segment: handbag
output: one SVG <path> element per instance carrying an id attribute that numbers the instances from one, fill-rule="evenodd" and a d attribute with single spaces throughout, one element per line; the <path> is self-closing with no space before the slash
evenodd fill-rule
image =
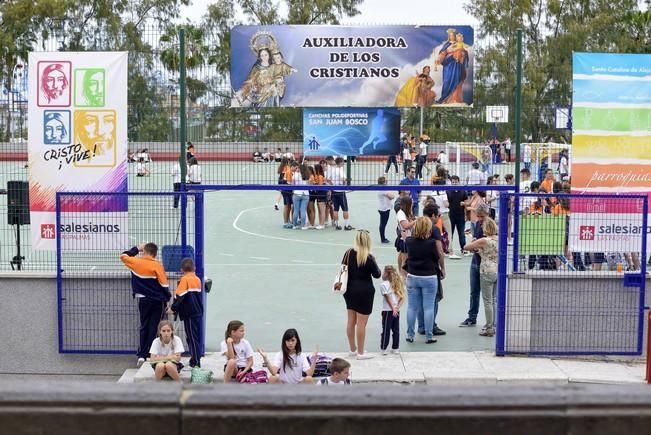
<path id="1" fill-rule="evenodd" d="M 213 370 L 204 369 L 197 367 L 193 367 L 191 373 L 191 384 L 213 384 Z"/>
<path id="2" fill-rule="evenodd" d="M 254 372 L 249 372 L 244 375 L 244 379 L 243 383 L 252 384 L 264 384 L 268 383 L 268 378 L 266 370 L 259 370 Z"/>
<path id="3" fill-rule="evenodd" d="M 341 263 L 340 268 L 335 277 L 332 289 L 333 289 L 334 293 L 342 295 L 346 292 L 347 288 L 348 274 L 348 267 L 349 257 L 351 249 L 346 251 Z"/>

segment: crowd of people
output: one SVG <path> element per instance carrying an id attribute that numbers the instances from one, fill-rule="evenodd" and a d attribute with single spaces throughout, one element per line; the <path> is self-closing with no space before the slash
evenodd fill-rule
<path id="1" fill-rule="evenodd" d="M 361 360 L 373 358 L 367 351 L 366 328 L 373 309 L 375 294 L 374 279 L 381 279 L 380 290 L 382 301 L 380 350 L 383 355 L 400 352 L 400 319 L 402 307 L 407 306 L 405 342 L 412 343 L 422 334 L 426 344 L 437 343 L 437 337 L 447 333 L 436 324 L 439 304 L 443 297 L 443 282 L 446 277 L 446 259 L 455 260 L 472 255 L 469 273 L 470 298 L 467 316 L 458 326 L 476 327 L 481 301 L 485 312 L 485 322 L 478 335 L 492 338 L 496 332 L 496 293 L 498 258 L 498 227 L 496 221 L 501 213 L 508 213 L 508 238 L 511 245 L 513 219 L 548 215 L 569 217 L 571 200 L 562 194 L 570 193 L 570 180 L 567 174 L 567 156 L 561 152 L 557 171 L 547 167 L 539 180 L 526 165 L 519 173 L 520 193 L 551 194 L 544 196 L 521 196 L 516 204 L 511 198 L 505 210 L 500 210 L 500 190 L 469 190 L 470 186 L 515 185 L 513 174 L 487 174 L 479 161 L 473 163 L 463 182 L 457 174 L 449 174 L 444 156 L 439 155 L 429 186 L 421 185 L 423 159 L 404 156 L 404 177 L 400 183 L 406 188 L 398 192 L 377 191 L 380 243 L 392 243 L 386 229 L 393 208 L 396 216 L 395 248 L 397 252 L 396 264 L 380 266 L 373 254 L 370 231 L 361 229 L 355 232 L 353 247 L 345 252 L 342 261 L 348 268 L 347 289 L 343 296 L 347 311 L 346 335 L 349 347 L 349 356 Z M 173 303 L 169 304 L 167 277 L 156 259 L 157 246 L 151 243 L 124 252 L 120 258 L 133 273 L 133 291 L 138 300 L 141 322 L 138 364 L 149 358 L 157 379 L 167 376 L 177 380 L 183 344 L 173 333 L 173 325 L 164 318 L 169 314 L 178 315 L 185 325 L 191 367 L 200 365 L 197 325 L 204 312 L 201 303 L 201 283 L 194 273 L 193 261 L 187 258 L 180 264 L 184 274 L 177 287 Z M 276 210 L 282 197 L 284 227 L 296 229 L 324 229 L 330 222 L 336 230 L 352 231 L 345 189 L 315 190 L 310 186 L 322 185 L 345 186 L 344 158 L 328 157 L 313 165 L 301 164 L 287 155 L 279 155 L 278 184 L 292 186 L 292 190 L 283 190 L 277 195 Z M 312 383 L 318 349 L 309 360 L 302 350 L 297 330 L 288 329 L 282 337 L 280 351 L 272 361 L 262 349 L 258 349 L 273 383 Z M 578 270 L 602 270 L 602 264 L 614 271 L 611 257 L 616 253 L 570 252 L 567 245 L 567 224 L 564 255 L 521 255 L 520 259 L 525 269 L 555 270 L 565 266 Z M 252 370 L 254 348 L 245 339 L 243 322 L 231 321 L 220 349 L 225 358 L 224 379 L 239 381 Z M 347 384 L 349 363 L 337 359 L 336 370 L 326 383 Z M 640 259 L 637 253 L 623 253 L 616 261 L 630 270 L 640 270 Z M 188 148 L 188 165 L 195 159 L 192 148 Z M 380 176 L 377 185 L 387 185 L 387 177 Z M 458 256 L 453 245 L 455 235 L 458 241 Z M 397 168 L 397 161 L 390 158 L 389 163 Z"/>
<path id="2" fill-rule="evenodd" d="M 174 325 L 168 318 L 171 314 L 183 322 L 190 357 L 189 368 L 201 367 L 202 352 L 200 347 L 201 325 L 204 312 L 202 283 L 196 274 L 193 259 L 183 258 L 180 263 L 182 275 L 178 282 L 173 298 L 170 293 L 168 279 L 162 264 L 157 260 L 158 246 L 151 242 L 123 251 L 119 258 L 131 272 L 133 297 L 137 299 L 140 322 L 137 367 L 147 362 L 151 365 L 156 380 L 168 378 L 179 382 L 181 371 L 184 367 L 180 356 L 186 351 L 182 341 L 174 332 Z M 271 362 L 263 349 L 257 349 L 270 375 L 268 379 L 270 383 L 314 383 L 313 375 L 319 359 L 318 347 L 309 360 L 303 352 L 299 335 L 295 329 L 288 329 L 281 339 L 281 350 Z M 250 343 L 244 337 L 245 333 L 244 322 L 233 320 L 227 324 L 224 340 L 220 343 L 221 353 L 225 358 L 224 371 L 224 381 L 244 382 L 247 374 L 252 372 L 254 351 Z M 334 358 L 329 365 L 329 375 L 318 380 L 317 385 L 350 385 L 349 374 L 350 363 L 340 358 Z"/>

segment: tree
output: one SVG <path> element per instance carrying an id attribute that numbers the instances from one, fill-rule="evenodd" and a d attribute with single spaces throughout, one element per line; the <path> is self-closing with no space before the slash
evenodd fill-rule
<path id="1" fill-rule="evenodd" d="M 14 90 L 14 79 L 13 75 L 14 69 L 19 63 L 27 61 L 29 51 L 31 51 L 41 36 L 47 37 L 48 24 L 49 20 L 63 15 L 64 9 L 63 0 L 13 0 L 0 2 L 0 83 L 9 96 Z M 8 110 L 6 127 L 3 135 L 5 141 L 9 141 L 11 135 L 12 115 L 11 110 Z"/>
<path id="2" fill-rule="evenodd" d="M 533 141 L 549 140 L 554 133 L 553 128 L 553 107 L 566 106 L 571 102 L 572 51 L 618 52 L 630 46 L 630 33 L 622 30 L 622 25 L 632 13 L 637 12 L 637 0 L 478 0 L 466 5 L 466 10 L 479 20 L 477 39 L 489 40 L 487 45 L 476 49 L 475 103 L 482 107 L 495 103 L 512 105 L 515 81 L 516 39 L 516 28 L 522 28 L 524 33 L 523 127 L 525 137 L 530 136 Z"/>

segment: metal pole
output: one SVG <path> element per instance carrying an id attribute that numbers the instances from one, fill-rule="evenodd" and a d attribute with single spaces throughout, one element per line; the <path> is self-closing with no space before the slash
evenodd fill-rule
<path id="1" fill-rule="evenodd" d="M 181 173 L 181 179 L 182 191 L 185 191 L 185 183 L 187 171 L 187 165 L 185 155 L 185 146 L 187 141 L 186 124 L 186 76 L 185 53 L 185 30 L 180 28 L 179 40 L 180 38 L 179 69 L 180 75 L 179 79 L 180 93 L 180 111 L 179 115 L 180 127 L 180 137 L 179 162 Z"/>
<path id="2" fill-rule="evenodd" d="M 185 181 L 186 181 L 187 165 L 185 161 L 185 145 L 187 141 L 186 124 L 186 63 L 185 30 L 180 28 L 179 37 L 180 44 L 179 61 L 179 74 L 180 96 L 180 111 L 179 115 L 180 127 L 180 150 L 179 161 L 181 168 L 181 231 L 181 244 L 183 251 L 187 245 L 187 197 Z"/>
<path id="3" fill-rule="evenodd" d="M 515 152 L 516 156 L 515 169 L 515 176 L 519 181 L 521 154 L 521 104 L 522 82 L 523 60 L 523 29 L 516 29 L 517 41 L 517 56 L 516 75 L 515 98 Z M 515 187 L 515 192 L 519 194 L 519 182 L 516 182 Z M 517 214 L 518 209 L 516 206 L 515 210 Z"/>
<path id="4" fill-rule="evenodd" d="M 423 134 L 424 126 L 424 109 L 421 105 L 420 110 L 420 117 L 419 132 L 419 136 L 420 138 Z"/>

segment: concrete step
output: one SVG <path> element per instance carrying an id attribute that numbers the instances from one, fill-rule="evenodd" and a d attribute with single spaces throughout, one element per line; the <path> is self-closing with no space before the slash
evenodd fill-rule
<path id="1" fill-rule="evenodd" d="M 552 385 L 579 382 L 614 384 L 644 383 L 645 367 L 642 363 L 626 361 L 615 361 L 599 362 L 570 359 L 522 357 L 518 356 L 497 357 L 491 352 L 409 352 L 396 355 L 381 355 L 375 352 L 372 359 L 359 361 L 345 353 L 326 353 L 332 357 L 344 358 L 351 363 L 351 379 L 355 383 L 456 385 L 462 384 L 473 385 L 500 384 L 545 384 Z M 201 363 L 202 367 L 213 371 L 213 382 L 223 384 L 223 375 L 224 357 L 216 353 L 210 353 L 203 357 Z M 150 364 L 146 363 L 138 369 L 127 369 L 119 382 L 154 382 L 154 373 Z M 190 383 L 191 371 L 188 365 L 188 360 L 184 358 L 183 362 L 185 366 L 181 373 L 181 381 Z M 254 357 L 254 369 L 262 369 L 262 361 L 257 353 Z"/>

